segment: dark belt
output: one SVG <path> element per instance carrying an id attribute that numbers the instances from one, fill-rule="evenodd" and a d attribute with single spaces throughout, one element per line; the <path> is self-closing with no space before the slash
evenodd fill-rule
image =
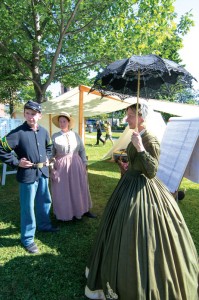
<path id="1" fill-rule="evenodd" d="M 44 167 L 45 165 L 46 167 L 46 162 L 39 162 L 41 163 L 36 163 L 32 165 L 32 169 L 33 168 L 39 169 Z"/>

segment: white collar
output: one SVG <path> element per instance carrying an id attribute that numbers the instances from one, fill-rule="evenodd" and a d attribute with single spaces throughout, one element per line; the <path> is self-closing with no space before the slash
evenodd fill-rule
<path id="1" fill-rule="evenodd" d="M 61 130 L 61 134 L 63 135 L 67 135 L 69 132 L 70 131 L 65 132 Z"/>

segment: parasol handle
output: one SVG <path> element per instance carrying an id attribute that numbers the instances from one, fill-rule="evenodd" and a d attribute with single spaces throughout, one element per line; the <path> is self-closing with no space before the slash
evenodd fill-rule
<path id="1" fill-rule="evenodd" d="M 138 112 L 139 108 L 138 104 L 139 106 L 139 101 L 140 87 L 140 70 L 138 70 L 138 76 L 137 91 L 137 96 L 136 111 L 136 126 L 135 131 L 138 132 Z"/>

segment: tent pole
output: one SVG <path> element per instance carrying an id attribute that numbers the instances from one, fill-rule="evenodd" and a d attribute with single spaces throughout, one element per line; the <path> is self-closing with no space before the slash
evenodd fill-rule
<path id="1" fill-rule="evenodd" d="M 49 133 L 51 137 L 52 135 L 52 114 L 49 114 Z"/>
<path id="2" fill-rule="evenodd" d="M 81 90 L 81 86 L 79 86 L 79 92 L 80 90 L 79 95 L 79 134 L 82 139 L 83 139 L 83 130 L 82 132 L 83 124 L 83 91 Z"/>

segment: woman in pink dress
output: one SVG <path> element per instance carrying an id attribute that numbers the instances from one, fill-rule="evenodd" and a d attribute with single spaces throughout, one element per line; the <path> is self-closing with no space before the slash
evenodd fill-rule
<path id="1" fill-rule="evenodd" d="M 87 170 L 87 160 L 84 145 L 79 135 L 75 132 L 71 130 L 74 126 L 74 120 L 67 112 L 61 112 L 60 114 L 53 117 L 52 121 L 55 126 L 60 128 L 62 130 L 52 135 L 53 149 L 53 165 L 51 169 L 51 187 L 53 203 L 53 211 L 57 219 L 63 221 L 68 221 L 74 219 L 81 219 L 83 215 L 91 218 L 96 216 L 88 212 L 92 205 L 91 204 L 91 200 L 88 183 Z"/>

